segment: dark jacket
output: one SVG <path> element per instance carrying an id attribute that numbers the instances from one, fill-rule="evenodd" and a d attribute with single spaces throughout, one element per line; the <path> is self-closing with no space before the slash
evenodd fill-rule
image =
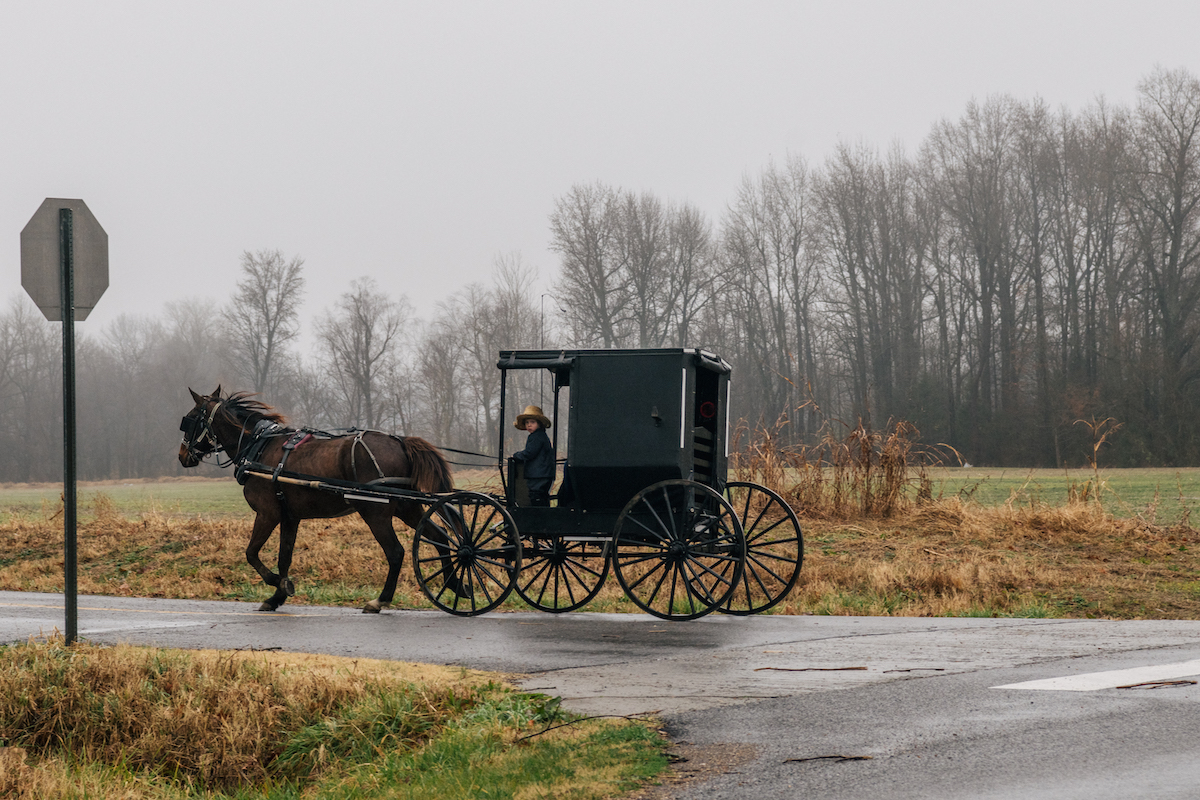
<path id="1" fill-rule="evenodd" d="M 553 478 L 555 474 L 555 453 L 549 437 L 544 428 L 540 427 L 535 431 L 529 434 L 524 450 L 511 454 L 514 460 L 526 462 L 525 477 L 529 479 L 540 478 Z"/>

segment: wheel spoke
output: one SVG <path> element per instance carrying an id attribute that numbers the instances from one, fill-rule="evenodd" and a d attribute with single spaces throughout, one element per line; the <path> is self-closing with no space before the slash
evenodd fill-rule
<path id="1" fill-rule="evenodd" d="M 781 583 L 786 583 L 787 579 L 782 575 L 777 572 L 762 558 L 761 554 L 753 554 L 748 557 L 748 561 L 752 561 L 757 568 L 755 571 L 756 575 L 760 573 L 764 573 L 777 581 Z M 796 562 L 784 562 L 793 564 Z"/>
<path id="2" fill-rule="evenodd" d="M 566 592 L 569 602 L 574 604 L 575 600 L 575 594 L 572 582 L 568 577 L 565 572 L 561 564 L 555 572 L 555 594 L 556 602 L 559 595 L 560 585 L 562 590 Z"/>
<path id="3" fill-rule="evenodd" d="M 563 567 L 568 570 L 578 581 L 582 583 L 586 582 L 584 576 L 578 573 L 581 570 L 587 573 L 591 576 L 598 579 L 602 577 L 602 573 L 595 570 L 588 566 L 580 560 L 573 559 L 564 563 Z"/>
<path id="4" fill-rule="evenodd" d="M 655 537 L 660 542 L 664 544 L 672 540 L 668 537 L 664 537 L 661 530 L 657 530 L 648 526 L 636 517 L 632 516 L 628 520 L 630 524 L 635 525 Z M 659 522 L 660 528 L 665 528 L 656 511 L 647 502 L 647 508 L 651 515 Z"/>
<path id="5" fill-rule="evenodd" d="M 624 553 L 620 556 L 622 564 L 627 566 L 636 565 L 649 561 L 661 561 L 663 557 L 663 553 L 648 553 L 644 554 L 634 553 Z"/>
<path id="6" fill-rule="evenodd" d="M 767 527 L 760 530 L 753 528 L 747 528 L 748 531 L 754 531 L 753 536 L 747 535 L 747 542 L 753 541 L 757 544 L 765 544 L 757 541 L 770 532 L 791 521 L 785 515 Z M 788 537 L 787 539 L 777 540 L 774 542 L 764 543 L 766 544 L 783 543 L 795 537 Z"/>
<path id="7" fill-rule="evenodd" d="M 672 512 L 670 497 L 666 485 L 662 489 L 662 498 L 666 507 L 664 515 L 671 524 L 668 531 L 670 541 L 680 541 L 680 533 L 676 524 L 675 516 Z M 655 515 L 657 520 L 658 516 L 648 501 L 648 506 Z"/>
<path id="8" fill-rule="evenodd" d="M 655 573 L 661 569 L 666 569 L 667 565 L 660 559 L 655 558 L 656 566 L 653 566 L 635 581 L 626 586 L 627 593 L 632 593 Z M 654 593 L 652 593 L 652 598 L 657 592 L 662 580 L 660 578 L 659 585 L 655 587 Z M 647 559 L 639 559 L 643 561 Z"/>
<path id="9" fill-rule="evenodd" d="M 702 572 L 715 579 L 723 580 L 720 574 L 710 567 L 704 562 L 692 555 L 687 561 L 696 563 Z M 736 563 L 737 560 L 727 556 L 716 556 L 705 554 L 706 558 L 713 561 L 729 563 L 730 564 Z M 698 573 L 696 577 L 700 577 Z"/>
<path id="10" fill-rule="evenodd" d="M 708 573 L 716 583 L 725 583 L 727 587 L 728 582 L 723 580 L 704 565 L 692 559 L 680 561 L 680 570 L 685 576 L 685 585 L 690 599 L 693 595 L 701 599 L 706 606 L 715 605 L 719 599 L 713 597 L 711 590 L 711 583 L 702 579 L 701 572 Z M 696 565 L 701 568 L 700 573 L 695 569 Z"/>
<path id="11" fill-rule="evenodd" d="M 673 564 L 661 563 L 659 567 L 652 568 L 635 586 L 631 587 L 631 591 L 651 576 L 658 572 L 660 576 L 646 599 L 646 606 L 653 607 L 658 596 L 668 578 L 670 578 L 670 587 L 667 601 L 669 606 L 673 599 L 675 592 L 675 572 Z"/>
<path id="12" fill-rule="evenodd" d="M 533 571 L 528 580 L 521 588 L 526 591 L 545 574 L 547 570 L 553 568 L 549 561 L 542 561 L 538 567 Z"/>

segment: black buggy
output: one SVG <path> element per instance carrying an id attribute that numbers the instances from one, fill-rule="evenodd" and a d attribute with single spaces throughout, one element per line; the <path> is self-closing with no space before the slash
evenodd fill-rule
<path id="1" fill-rule="evenodd" d="M 462 491 L 431 504 L 414 537 L 414 569 L 423 591 L 436 606 L 455 615 L 477 615 L 498 607 L 513 590 L 534 609 L 557 613 L 581 608 L 598 594 L 611 570 L 629 599 L 645 612 L 666 619 L 688 621 L 716 610 L 733 614 L 754 614 L 778 604 L 795 585 L 803 559 L 802 533 L 797 517 L 781 496 L 757 484 L 727 480 L 729 365 L 717 355 L 696 349 L 646 350 L 517 350 L 500 352 L 501 390 L 498 462 L 504 481 L 504 497 Z M 551 507 L 532 507 L 520 463 L 505 457 L 519 446 L 520 433 L 506 431 L 508 395 L 522 376 L 525 384 L 549 383 L 552 394 L 550 431 L 563 472 Z"/>

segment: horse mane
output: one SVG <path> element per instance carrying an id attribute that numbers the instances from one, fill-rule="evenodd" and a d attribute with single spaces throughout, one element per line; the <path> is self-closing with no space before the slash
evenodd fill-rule
<path id="1" fill-rule="evenodd" d="M 224 410 L 234 417 L 238 423 L 243 425 L 252 420 L 264 419 L 282 425 L 286 424 L 286 418 L 271 407 L 260 401 L 253 399 L 255 395 L 249 392 L 236 392 L 222 401 Z"/>

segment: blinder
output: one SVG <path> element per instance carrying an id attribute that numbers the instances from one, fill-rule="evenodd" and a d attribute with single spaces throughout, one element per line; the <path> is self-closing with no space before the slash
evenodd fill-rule
<path id="1" fill-rule="evenodd" d="M 201 459 L 216 450 L 219 446 L 211 430 L 211 419 L 206 421 L 202 409 L 197 408 L 190 412 L 181 419 L 179 428 L 183 435 L 183 444 L 187 451 L 197 459 Z M 216 407 L 212 410 L 215 416 Z"/>

